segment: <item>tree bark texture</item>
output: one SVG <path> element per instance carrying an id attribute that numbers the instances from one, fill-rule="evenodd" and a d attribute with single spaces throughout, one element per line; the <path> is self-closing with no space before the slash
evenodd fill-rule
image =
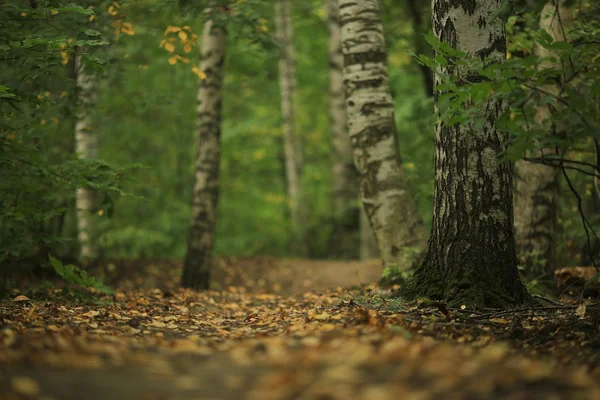
<path id="1" fill-rule="evenodd" d="M 552 291 L 556 291 L 556 285 L 554 271 L 556 267 L 557 204 L 559 195 L 561 169 L 550 166 L 519 160 L 516 164 L 516 177 L 514 208 L 515 212 L 515 225 L 518 255 L 520 263 L 525 266 L 525 276 L 531 280 L 536 280 L 542 288 Z M 552 0 L 545 5 L 540 18 L 540 28 L 545 29 L 555 41 L 565 41 L 569 28 L 569 24 L 573 19 L 573 14 L 569 7 L 565 6 L 565 0 Z M 548 106 L 541 106 L 536 109 L 535 122 L 547 126 L 548 134 L 552 134 L 557 128 L 563 131 L 568 127 L 553 127 L 548 124 L 548 119 L 551 115 L 551 111 Z M 557 57 L 552 51 L 537 45 L 535 51 L 539 57 Z M 552 149 L 543 149 L 527 154 L 533 158 L 548 156 L 556 152 Z M 560 89 L 559 85 L 548 85 L 543 88 L 547 92 L 557 94 Z M 548 64 L 547 60 L 540 67 Z"/>
<path id="2" fill-rule="evenodd" d="M 414 252 L 425 248 L 427 233 L 407 184 L 398 147 L 393 105 L 387 68 L 387 57 L 380 11 L 379 0 L 340 0 L 340 18 L 342 30 L 342 47 L 344 58 L 344 82 L 349 133 L 353 149 L 354 161 L 359 177 L 361 195 L 365 210 L 377 240 L 379 251 L 385 267 L 393 266 L 403 268 L 415 263 Z"/>
<path id="3" fill-rule="evenodd" d="M 334 225 L 329 247 L 332 255 L 337 258 L 346 259 L 355 259 L 359 257 L 360 241 L 360 211 L 358 178 L 354 164 L 351 141 L 348 134 L 343 81 L 343 56 L 341 48 L 341 35 L 338 0 L 326 0 L 326 4 L 328 19 L 329 41 L 328 51 L 329 59 L 329 102 L 330 130 L 332 149 L 332 184 L 331 191 Z"/>
<path id="4" fill-rule="evenodd" d="M 198 119 L 195 170 L 195 182 L 193 192 L 191 225 L 189 233 L 187 249 L 181 281 L 182 286 L 197 289 L 208 289 L 210 284 L 212 256 L 214 246 L 219 190 L 220 139 L 221 132 L 222 90 L 226 45 L 225 29 L 209 20 L 204 27 L 201 44 L 201 59 L 199 68 L 206 74 L 206 78 L 199 81 L 197 115 Z"/>
<path id="5" fill-rule="evenodd" d="M 361 237 L 360 248 L 360 259 L 371 259 L 380 258 L 376 239 L 368 218 L 364 210 L 361 206 L 360 213 L 360 233 Z"/>
<path id="6" fill-rule="evenodd" d="M 97 157 L 98 145 L 98 137 L 92 126 L 91 110 L 97 102 L 96 79 L 94 75 L 86 70 L 82 58 L 76 54 L 74 59 L 78 102 L 76 122 L 75 123 L 75 134 L 76 152 L 80 159 L 93 159 Z M 76 192 L 76 203 L 77 217 L 78 239 L 80 246 L 80 258 L 87 261 L 96 255 L 96 250 L 94 245 L 92 232 L 93 228 L 93 215 L 95 208 L 95 193 L 93 189 L 87 188 L 78 188 Z"/>
<path id="7" fill-rule="evenodd" d="M 295 114 L 296 81 L 295 74 L 295 54 L 292 40 L 293 36 L 291 0 L 276 0 L 275 7 L 276 37 L 280 45 L 279 75 L 281 99 L 281 121 L 284 138 L 285 163 L 287 190 L 292 229 L 295 235 L 294 242 L 294 251 L 300 255 L 305 255 L 309 252 L 306 240 L 306 209 L 303 201 L 302 166 L 302 158 L 300 142 L 294 130 Z"/>
<path id="8" fill-rule="evenodd" d="M 435 126 L 435 157 L 434 212 L 430 237 L 425 257 L 415 272 L 413 279 L 402 291 L 410 297 L 421 296 L 443 300 L 454 306 L 465 305 L 470 308 L 495 307 L 506 307 L 524 302 L 528 297 L 518 275 L 513 228 L 512 189 L 512 174 L 510 162 L 499 162 L 499 155 L 507 147 L 508 135 L 495 129 L 495 121 L 505 106 L 491 99 L 481 112 L 487 121 L 483 128 L 477 129 L 467 122 L 448 127 L 439 122 Z M 436 36 L 454 48 L 480 58 L 490 57 L 497 62 L 505 61 L 506 45 L 504 23 L 496 16 L 502 0 L 433 0 L 433 29 Z M 437 67 L 435 81 L 439 83 L 443 75 L 454 74 L 459 81 L 477 79 L 469 70 L 453 68 L 452 63 L 447 67 Z M 435 94 L 436 114 L 440 115 Z"/>

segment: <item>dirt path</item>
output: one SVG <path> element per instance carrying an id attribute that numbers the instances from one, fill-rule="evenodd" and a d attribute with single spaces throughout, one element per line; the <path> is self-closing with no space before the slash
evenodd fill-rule
<path id="1" fill-rule="evenodd" d="M 357 291 L 351 286 L 378 281 L 381 267 L 377 261 L 355 263 L 257 258 L 220 260 L 215 276 L 217 290 L 199 293 L 177 288 L 178 261 L 129 265 L 125 272 L 112 274 L 117 292 L 102 305 L 77 304 L 52 295 L 42 300 L 0 302 L 0 400 L 106 400 L 181 400 L 204 399 L 241 400 L 324 400 L 347 399 L 380 400 L 415 399 L 600 399 L 600 347 L 596 342 L 600 307 L 590 304 L 585 315 L 576 314 L 576 306 L 567 305 L 557 310 L 531 310 L 513 315 L 488 316 L 465 310 L 451 310 L 447 316 L 436 308 L 381 298 L 369 290 Z M 316 292 L 307 292 L 306 287 L 319 288 Z"/>

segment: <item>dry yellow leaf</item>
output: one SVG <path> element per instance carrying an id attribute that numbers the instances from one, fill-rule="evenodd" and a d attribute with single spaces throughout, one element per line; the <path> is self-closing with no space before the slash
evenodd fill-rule
<path id="1" fill-rule="evenodd" d="M 131 36 L 135 34 L 135 33 L 131 24 L 131 23 L 126 22 L 122 24 L 120 28 L 122 33 L 126 34 Z"/>
<path id="2" fill-rule="evenodd" d="M 199 68 L 195 66 L 191 69 L 194 74 L 198 76 L 198 78 L 202 79 L 203 80 L 207 78 L 207 76 L 203 71 L 199 70 Z"/>
<path id="3" fill-rule="evenodd" d="M 168 41 L 164 46 L 167 51 L 171 53 L 174 52 L 175 48 L 175 47 L 172 43 L 168 43 Z"/>
<path id="4" fill-rule="evenodd" d="M 11 383 L 13 390 L 19 394 L 25 396 L 36 396 L 40 392 L 40 388 L 38 383 L 30 377 L 22 376 L 17 376 L 12 378 Z"/>
<path id="5" fill-rule="evenodd" d="M 185 53 L 187 54 L 191 52 L 192 50 L 192 45 L 190 43 L 186 43 L 183 48 Z"/>
<path id="6" fill-rule="evenodd" d="M 168 59 L 168 63 L 171 65 L 173 65 L 177 63 L 177 56 L 173 56 Z"/>
<path id="7" fill-rule="evenodd" d="M 178 32 L 178 35 L 181 40 L 185 42 L 186 41 L 188 37 L 187 33 L 182 30 Z"/>
<path id="8" fill-rule="evenodd" d="M 90 22 L 94 21 L 96 17 L 94 16 L 96 15 L 91 15 L 88 19 L 89 23 Z"/>
<path id="9" fill-rule="evenodd" d="M 174 26 L 168 26 L 165 31 L 164 34 L 165 36 L 169 33 L 171 32 L 176 33 L 180 31 L 181 29 L 181 28 Z"/>

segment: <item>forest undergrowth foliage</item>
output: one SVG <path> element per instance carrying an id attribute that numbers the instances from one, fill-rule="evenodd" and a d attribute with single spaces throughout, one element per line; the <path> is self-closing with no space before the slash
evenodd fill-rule
<path id="1" fill-rule="evenodd" d="M 98 203 L 94 211 L 99 215 L 110 216 L 113 212 L 115 196 L 124 194 L 121 188 L 126 168 L 115 168 L 101 160 L 81 160 L 75 155 L 73 137 L 76 114 L 86 112 L 78 103 L 74 74 L 73 59 L 76 54 L 88 70 L 100 74 L 105 64 L 99 56 L 109 43 L 104 37 L 113 37 L 113 28 L 125 30 L 122 20 L 107 12 L 96 13 L 92 7 L 66 6 L 59 2 L 43 1 L 37 2 L 6 2 L 0 6 L 0 56 L 3 64 L 0 88 L 0 173 L 1 177 L 0 256 L 4 278 L 10 277 L 10 269 L 23 270 L 48 265 L 48 253 L 61 257 L 73 257 L 79 244 L 75 241 L 74 199 L 76 188 L 90 188 L 97 192 Z"/>
<path id="2" fill-rule="evenodd" d="M 599 220 L 597 201 L 599 197 L 600 161 L 599 131 L 600 115 L 596 106 L 600 90 L 600 25 L 596 16 L 600 10 L 594 2 L 583 1 L 566 3 L 573 14 L 561 16 L 558 6 L 548 6 L 542 11 L 547 2 L 534 2 L 539 6 L 516 7 L 504 15 L 508 32 L 507 59 L 504 63 L 496 63 L 482 55 L 465 54 L 436 39 L 430 32 L 425 38 L 434 50 L 435 57 L 412 53 L 419 63 L 434 70 L 439 67 L 468 71 L 469 74 L 443 75 L 444 81 L 438 85 L 440 118 L 444 124 L 453 125 L 473 121 L 474 130 L 485 125 L 483 110 L 490 100 L 501 100 L 504 105 L 504 113 L 494 122 L 497 127 L 510 133 L 511 140 L 503 159 L 519 160 L 551 166 L 560 170 L 561 195 L 559 199 L 557 251 L 559 267 L 578 264 L 597 265 Z M 550 14 L 541 17 L 551 21 L 562 34 L 556 39 L 538 25 L 542 12 Z M 536 46 L 545 50 L 542 56 L 535 50 Z M 576 242 L 583 252 L 573 252 Z M 540 109 L 549 111 L 540 119 Z M 550 262 L 540 258 L 539 263 Z"/>

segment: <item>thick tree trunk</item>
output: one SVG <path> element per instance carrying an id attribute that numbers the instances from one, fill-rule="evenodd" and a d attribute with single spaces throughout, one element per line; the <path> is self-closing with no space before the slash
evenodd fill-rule
<path id="1" fill-rule="evenodd" d="M 348 134 L 343 81 L 343 56 L 341 48 L 341 35 L 338 0 L 326 0 L 326 5 L 328 17 L 329 41 L 329 99 L 330 129 L 332 148 L 332 206 L 334 221 L 333 235 L 330 239 L 330 251 L 333 257 L 344 259 L 355 259 L 359 257 L 360 241 L 360 212 L 358 180 L 354 164 L 350 139 Z"/>
<path id="2" fill-rule="evenodd" d="M 407 184 L 398 147 L 392 100 L 387 69 L 387 58 L 380 12 L 379 0 L 340 0 L 340 18 L 342 29 L 342 47 L 344 58 L 344 80 L 349 132 L 354 154 L 354 161 L 359 177 L 361 194 L 366 213 L 376 237 L 380 254 L 386 267 L 408 267 L 416 261 L 414 253 L 425 248 L 427 233 Z"/>
<path id="3" fill-rule="evenodd" d="M 293 35 L 291 5 L 291 0 L 276 0 L 275 7 L 276 36 L 281 48 L 279 64 L 281 103 L 281 117 L 284 140 L 284 148 L 288 198 L 292 228 L 295 235 L 294 244 L 294 251 L 299 255 L 306 255 L 308 251 L 306 232 L 306 209 L 303 199 L 302 169 L 302 156 L 300 143 L 294 131 L 295 113 L 296 80 L 295 75 L 295 59 L 292 39 Z"/>
<path id="4" fill-rule="evenodd" d="M 222 86 L 224 71 L 226 40 L 224 29 L 209 20 L 204 27 L 201 45 L 201 59 L 199 68 L 206 74 L 206 79 L 200 80 L 197 98 L 198 104 L 197 152 L 195 166 L 195 182 L 193 191 L 191 224 L 181 283 L 182 286 L 197 289 L 208 289 L 210 284 L 212 257 L 215 235 L 219 189 L 220 139 L 221 130 Z"/>
<path id="5" fill-rule="evenodd" d="M 360 215 L 360 233 L 361 237 L 360 248 L 360 259 L 370 259 L 379 258 L 379 253 L 375 236 L 373 231 L 370 225 L 369 220 L 363 208 L 361 206 Z"/>
<path id="6" fill-rule="evenodd" d="M 416 270 L 412 281 L 403 288 L 403 294 L 409 297 L 420 296 L 443 300 L 454 306 L 465 305 L 470 308 L 505 307 L 523 303 L 528 297 L 518 275 L 513 228 L 512 191 L 512 175 L 510 162 L 499 162 L 498 156 L 506 148 L 508 135 L 495 129 L 495 121 L 503 109 L 503 105 L 490 100 L 485 108 L 480 111 L 487 122 L 483 128 L 477 129 L 468 122 L 448 127 L 438 122 L 435 127 L 435 165 L 434 210 L 431 233 L 426 254 L 422 262 Z M 499 62 L 505 60 L 506 45 L 504 23 L 496 16 L 502 0 L 433 0 L 433 29 L 436 36 L 454 48 L 480 58 L 490 57 Z M 469 79 L 472 71 L 452 68 L 452 63 L 446 68 L 439 67 L 436 71 L 436 84 L 445 73 Z M 436 113 L 439 112 L 435 95 Z"/>
<path id="7" fill-rule="evenodd" d="M 76 83 L 77 89 L 78 107 L 75 125 L 75 132 L 76 152 L 80 159 L 92 159 L 97 157 L 98 145 L 98 137 L 92 126 L 92 120 L 90 112 L 97 100 L 96 85 L 95 76 L 85 69 L 84 64 L 80 56 L 76 55 L 74 60 L 75 66 Z M 93 214 L 95 207 L 95 194 L 93 189 L 87 188 L 79 188 L 76 192 L 76 201 L 78 236 L 78 240 L 80 245 L 80 258 L 87 261 L 96 255 L 96 250 L 93 241 Z"/>
<path id="8" fill-rule="evenodd" d="M 530 280 L 535 280 L 541 288 L 553 292 L 557 291 L 554 272 L 555 266 L 557 223 L 557 204 L 559 193 L 560 170 L 554 167 L 520 160 L 516 164 L 516 178 L 514 207 L 515 211 L 515 225 L 518 255 L 520 263 L 525 266 L 525 276 Z M 569 24 L 573 19 L 573 15 L 570 9 L 564 5 L 564 0 L 551 0 L 544 8 L 541 14 L 540 27 L 546 30 L 555 41 L 564 41 L 569 28 Z M 545 105 L 537 109 L 535 122 L 544 125 L 548 125 L 548 120 L 552 111 Z M 553 52 L 538 45 L 535 50 L 538 56 L 543 57 L 556 56 Z M 547 156 L 555 152 L 551 149 L 545 149 L 527 154 L 532 158 Z M 544 90 L 555 94 L 560 90 L 559 86 L 548 86 Z M 547 126 L 549 134 L 556 128 Z M 567 127 L 557 127 L 563 131 Z"/>

